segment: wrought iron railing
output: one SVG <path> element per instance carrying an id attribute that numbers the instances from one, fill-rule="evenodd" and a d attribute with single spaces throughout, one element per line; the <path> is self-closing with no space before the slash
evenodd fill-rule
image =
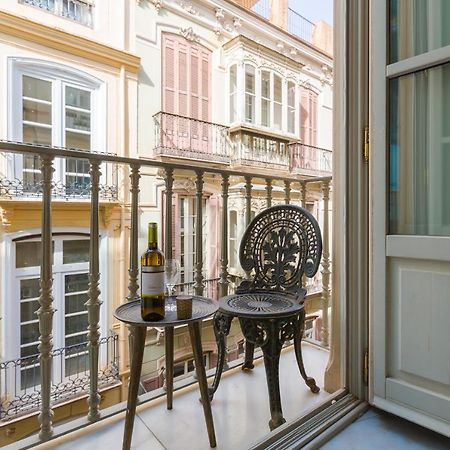
<path id="1" fill-rule="evenodd" d="M 3 153 L 1 161 L 3 176 L 0 171 L 0 199 L 37 198 L 42 197 L 41 176 L 37 161 L 33 161 L 31 168 L 24 169 L 23 156 L 10 153 Z M 64 159 L 55 162 L 56 169 L 52 179 L 52 197 L 59 199 L 89 199 L 91 190 L 91 181 L 89 171 L 89 165 L 84 159 L 70 159 L 68 164 Z M 101 177 L 99 187 L 101 201 L 118 201 L 118 165 L 114 163 L 103 163 L 101 167 Z"/>
<path id="2" fill-rule="evenodd" d="M 39 354 L 0 362 L 0 423 L 14 419 L 21 415 L 39 410 L 41 403 L 41 389 L 39 359 Z M 83 394 L 88 393 L 90 380 L 88 341 L 78 344 L 56 349 L 51 352 L 53 363 L 53 372 L 51 382 L 51 405 L 56 405 L 60 402 L 75 398 Z M 99 340 L 100 359 L 105 361 L 99 366 L 98 381 L 99 389 L 119 381 L 118 356 L 118 335 L 111 331 L 110 335 Z"/>
<path id="3" fill-rule="evenodd" d="M 233 165 L 239 165 L 275 169 L 289 171 L 289 153 L 286 141 L 258 134 L 241 131 L 234 134 L 235 150 L 232 160 Z"/>
<path id="4" fill-rule="evenodd" d="M 23 4 L 29 5 L 37 8 L 45 10 L 59 16 L 67 18 L 89 27 L 93 27 L 93 16 L 94 2 L 89 0 L 18 0 Z"/>
<path id="5" fill-rule="evenodd" d="M 204 289 L 204 295 L 217 301 L 219 297 L 219 282 L 220 278 L 214 278 L 212 279 L 206 279 L 203 281 Z M 175 286 L 175 292 L 190 295 L 195 295 L 195 281 L 180 283 Z"/>
<path id="6" fill-rule="evenodd" d="M 332 151 L 330 150 L 304 144 L 302 143 L 297 142 L 289 144 L 290 162 L 290 168 L 291 172 L 296 173 L 315 176 L 324 176 L 332 174 Z"/>
<path id="7" fill-rule="evenodd" d="M 177 158 L 203 160 L 214 163 L 229 163 L 232 147 L 228 133 L 228 127 L 222 125 L 191 118 L 163 112 L 159 112 L 153 116 L 155 127 L 155 156 L 168 156 Z"/>
<path id="8" fill-rule="evenodd" d="M 288 8 L 288 31 L 306 41 L 311 43 L 312 41 L 314 27 L 314 23 L 304 17 L 293 9 Z"/>
<path id="9" fill-rule="evenodd" d="M 40 281 L 41 289 L 38 301 L 39 345 L 39 359 L 34 359 L 33 368 L 41 386 L 33 388 L 33 396 L 25 397 L 33 408 L 39 407 L 40 413 L 40 433 L 26 441 L 29 447 L 59 434 L 53 423 L 53 411 L 55 395 L 54 373 L 61 364 L 52 346 L 54 304 L 53 299 L 52 245 L 52 177 L 55 163 L 61 159 L 84 159 L 89 165 L 91 177 L 90 194 L 90 228 L 89 287 L 86 308 L 88 320 L 87 347 L 82 351 L 87 353 L 86 370 L 90 370 L 88 397 L 89 412 L 83 423 L 97 421 L 106 414 L 103 409 L 101 417 L 99 392 L 101 381 L 97 367 L 102 367 L 102 354 L 98 331 L 100 312 L 107 306 L 100 301 L 99 284 L 104 275 L 100 270 L 100 169 L 104 163 L 121 164 L 120 174 L 129 174 L 129 182 L 122 178 L 118 184 L 125 187 L 124 198 L 129 203 L 130 219 L 129 240 L 129 276 L 127 301 L 139 299 L 139 254 L 138 247 L 140 223 L 140 208 L 139 197 L 141 172 L 156 167 L 164 178 L 165 188 L 163 201 L 165 207 L 163 248 L 166 258 L 173 258 L 174 240 L 173 220 L 174 182 L 177 177 L 185 178 L 189 173 L 194 184 L 193 200 L 197 212 L 193 221 L 195 225 L 194 292 L 197 296 L 205 294 L 204 261 L 204 238 L 207 231 L 204 226 L 203 208 L 205 195 L 204 181 L 213 177 L 221 181 L 220 206 L 217 219 L 220 247 L 218 252 L 220 256 L 218 288 L 220 296 L 227 295 L 230 285 L 228 258 L 228 247 L 229 193 L 230 181 L 238 183 L 244 181 L 244 214 L 239 229 L 244 229 L 251 221 L 255 197 L 270 207 L 273 202 L 296 203 L 306 207 L 309 194 L 316 198 L 321 194 L 323 219 L 321 224 L 323 240 L 322 269 L 322 289 L 320 304 L 322 311 L 322 344 L 328 346 L 328 312 L 331 305 L 329 236 L 329 197 L 331 185 L 331 176 L 305 179 L 289 174 L 282 176 L 253 168 L 245 171 L 224 167 L 195 165 L 190 161 L 176 163 L 149 159 L 140 159 L 72 150 L 0 141 L 0 152 L 35 155 L 39 163 L 42 189 L 41 254 Z M 15 382 L 2 380 L 2 393 L 5 387 L 18 384 L 19 365 L 16 361 Z M 13 392 L 23 404 L 25 399 L 19 391 Z M 265 200 L 260 194 L 265 188 Z M 9 396 L 3 403 L 13 400 Z M 69 424 L 64 424 L 65 433 Z M 307 194 L 310 187 L 313 193 Z M 82 422 L 79 418 L 77 426 Z"/>

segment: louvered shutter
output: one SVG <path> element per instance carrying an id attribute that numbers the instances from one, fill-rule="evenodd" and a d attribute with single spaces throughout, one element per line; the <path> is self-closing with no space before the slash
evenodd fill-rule
<path id="1" fill-rule="evenodd" d="M 177 55 L 177 43 L 170 34 L 163 34 L 162 41 L 162 99 L 162 111 L 172 114 L 177 114 L 176 101 L 177 91 L 175 73 L 176 75 Z M 161 126 L 161 142 L 164 147 L 172 147 L 177 146 L 177 138 L 175 134 L 175 122 L 173 117 L 169 116 L 163 116 Z"/>

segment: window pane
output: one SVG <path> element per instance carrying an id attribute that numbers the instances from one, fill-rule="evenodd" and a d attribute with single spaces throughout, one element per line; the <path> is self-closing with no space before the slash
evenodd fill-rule
<path id="1" fill-rule="evenodd" d="M 282 105 L 277 103 L 274 103 L 274 121 L 273 125 L 275 129 L 281 129 L 282 119 Z"/>
<path id="2" fill-rule="evenodd" d="M 79 349 L 83 349 L 86 348 L 87 342 L 87 338 L 86 333 L 83 333 L 78 335 L 65 338 L 65 345 L 66 347 L 75 346 Z"/>
<path id="3" fill-rule="evenodd" d="M 84 262 L 89 262 L 89 245 L 90 241 L 88 239 L 82 240 L 67 240 L 63 242 L 63 264 L 77 263 Z"/>
<path id="4" fill-rule="evenodd" d="M 86 331 L 88 326 L 88 318 L 87 313 L 75 316 L 65 317 L 65 335 Z"/>
<path id="5" fill-rule="evenodd" d="M 90 99 L 91 95 L 90 91 L 82 90 L 74 87 L 66 86 L 66 95 L 65 102 L 67 106 L 71 106 L 83 109 L 90 110 Z"/>
<path id="6" fill-rule="evenodd" d="M 91 144 L 90 142 L 91 138 L 90 134 L 83 134 L 70 131 L 66 131 L 65 136 L 66 134 L 66 141 L 65 146 L 69 148 L 85 150 L 90 150 Z"/>
<path id="7" fill-rule="evenodd" d="M 21 344 L 33 343 L 39 340 L 40 333 L 39 332 L 39 326 L 38 322 L 29 324 L 23 325 L 21 325 Z"/>
<path id="8" fill-rule="evenodd" d="M 36 314 L 36 313 L 40 306 L 38 300 L 34 300 L 36 301 L 22 301 L 20 305 L 21 322 L 25 322 L 33 320 L 35 320 L 38 318 Z"/>
<path id="9" fill-rule="evenodd" d="M 40 288 L 39 284 L 39 278 L 34 278 L 32 279 L 20 280 L 20 299 L 26 299 L 39 298 L 39 292 Z"/>
<path id="10" fill-rule="evenodd" d="M 33 345 L 22 346 L 21 348 L 20 355 L 22 358 L 31 356 L 39 354 L 38 345 L 40 344 L 31 344 Z M 35 363 L 35 359 L 33 358 L 27 358 L 24 363 L 31 363 L 29 364 Z"/>
<path id="11" fill-rule="evenodd" d="M 230 106 L 229 104 L 230 110 L 230 122 L 232 122 L 236 120 L 236 94 L 232 94 L 231 96 L 230 94 Z"/>
<path id="12" fill-rule="evenodd" d="M 52 100 L 51 91 L 51 82 L 42 80 L 24 75 L 23 77 L 22 90 L 23 96 L 41 100 L 50 101 Z"/>
<path id="13" fill-rule="evenodd" d="M 41 262 L 41 241 L 24 241 L 22 242 L 16 242 L 16 268 L 32 267 L 36 267 L 40 266 Z M 52 245 L 52 263 L 53 265 L 54 242 L 53 240 Z M 22 280 L 22 282 L 28 282 L 34 280 Z"/>
<path id="14" fill-rule="evenodd" d="M 84 273 L 82 274 L 74 274 L 65 276 L 65 293 L 83 292 L 88 290 L 88 273 Z"/>
<path id="15" fill-rule="evenodd" d="M 391 80 L 390 86 L 389 185 L 389 233 L 394 234 L 421 235 L 450 235 L 450 205 L 448 201 L 450 186 L 450 126 L 448 119 L 450 104 L 450 64 L 441 66 Z"/>
<path id="16" fill-rule="evenodd" d="M 450 28 L 448 25 L 450 18 L 450 4 L 449 0 L 439 1 L 409 0 L 390 0 L 390 61 L 391 63 L 436 49 L 450 44 Z"/>
<path id="17" fill-rule="evenodd" d="M 76 374 L 81 373 L 88 371 L 88 352 L 84 352 L 79 355 L 66 358 L 65 363 L 65 373 L 66 377 Z"/>
<path id="18" fill-rule="evenodd" d="M 26 143 L 46 145 L 51 145 L 52 139 L 52 130 L 49 128 L 43 128 L 39 126 L 30 125 L 24 124 L 23 127 L 23 142 Z"/>
<path id="19" fill-rule="evenodd" d="M 247 93 L 255 93 L 255 69 L 253 66 L 249 65 L 245 65 L 245 89 Z"/>
<path id="20" fill-rule="evenodd" d="M 65 313 L 68 314 L 84 311 L 88 310 L 85 305 L 88 299 L 87 293 L 82 294 L 77 294 L 65 295 Z"/>
<path id="21" fill-rule="evenodd" d="M 295 84 L 292 82 L 288 82 L 288 106 L 292 108 L 295 108 Z"/>
<path id="22" fill-rule="evenodd" d="M 246 121 L 253 123 L 255 118 L 255 96 L 246 94 L 245 99 L 245 110 L 246 118 L 245 116 Z"/>
<path id="23" fill-rule="evenodd" d="M 23 99 L 23 121 L 29 121 L 38 123 L 49 124 L 49 126 L 52 122 L 51 111 L 51 104 L 46 104 L 40 103 L 30 100 Z"/>
<path id="24" fill-rule="evenodd" d="M 26 390 L 24 389 L 36 387 L 40 385 L 40 370 L 39 361 L 30 360 L 29 363 L 33 362 L 33 364 L 38 364 L 33 367 L 26 368 L 21 370 L 21 389 Z"/>
<path id="25" fill-rule="evenodd" d="M 238 66 L 234 65 L 230 67 L 230 86 L 229 84 L 230 93 L 232 93 L 236 91 L 237 87 L 237 67 Z"/>
<path id="26" fill-rule="evenodd" d="M 274 77 L 274 100 L 277 102 L 282 102 L 282 81 L 280 77 L 276 75 Z"/>
<path id="27" fill-rule="evenodd" d="M 269 126 L 270 124 L 270 104 L 269 100 L 266 100 L 262 99 L 261 102 L 261 124 L 264 126 Z"/>
<path id="28" fill-rule="evenodd" d="M 261 74 L 261 96 L 265 98 L 270 98 L 270 72 L 266 71 L 262 71 Z"/>
<path id="29" fill-rule="evenodd" d="M 90 124 L 91 117 L 89 112 L 78 111 L 66 108 L 66 128 L 77 129 L 84 131 L 91 131 L 91 122 Z"/>

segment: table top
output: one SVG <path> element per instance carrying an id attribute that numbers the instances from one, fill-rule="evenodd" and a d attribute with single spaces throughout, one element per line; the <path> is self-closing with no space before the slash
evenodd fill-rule
<path id="1" fill-rule="evenodd" d="M 192 296 L 193 300 L 192 309 L 192 316 L 187 319 L 178 320 L 176 314 L 176 296 L 166 297 L 165 310 L 165 317 L 161 320 L 152 322 L 142 320 L 141 313 L 140 299 L 120 305 L 114 312 L 114 316 L 121 321 L 134 326 L 155 327 L 177 326 L 194 322 L 199 321 L 208 317 L 215 313 L 218 309 L 219 305 L 217 301 L 209 298 L 198 296 Z"/>
<path id="2" fill-rule="evenodd" d="M 290 293 L 273 291 L 257 291 L 253 292 L 234 294 L 221 298 L 219 302 L 220 312 L 227 313 L 238 317 L 251 318 L 255 319 L 258 318 L 264 319 L 284 317 L 288 317 L 292 315 L 300 313 L 304 307 L 302 300 L 302 296 L 296 296 Z"/>

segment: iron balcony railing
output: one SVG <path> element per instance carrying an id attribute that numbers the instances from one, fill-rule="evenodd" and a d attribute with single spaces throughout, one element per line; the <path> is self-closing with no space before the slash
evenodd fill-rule
<path id="1" fill-rule="evenodd" d="M 332 171 L 332 151 L 325 149 L 297 142 L 289 144 L 290 162 L 290 171 L 293 173 L 303 174 L 313 176 L 322 176 L 331 175 Z"/>
<path id="2" fill-rule="evenodd" d="M 41 388 L 39 358 L 39 354 L 0 362 L 0 423 L 9 421 L 19 416 L 37 411 L 41 406 Z M 52 350 L 51 355 L 53 362 L 53 371 L 51 379 L 51 400 L 54 405 L 80 396 L 89 392 L 90 375 L 88 341 L 78 344 Z M 118 358 L 118 335 L 112 331 L 109 336 L 101 338 L 98 343 L 101 362 L 98 373 L 98 387 L 102 388 L 115 383 L 119 381 Z"/>
<path id="3" fill-rule="evenodd" d="M 86 26 L 91 27 L 93 26 L 93 16 L 94 2 L 89 0 L 18 0 L 23 4 L 32 6 L 50 12 L 54 14 L 74 21 Z"/>
<path id="4" fill-rule="evenodd" d="M 288 31 L 306 41 L 311 43 L 313 37 L 314 23 L 304 17 L 293 9 L 288 8 Z"/>
<path id="5" fill-rule="evenodd" d="M 257 168 L 263 168 L 276 169 L 289 172 L 289 155 L 287 142 L 279 139 L 245 131 L 240 131 L 234 134 L 235 151 L 232 160 L 233 166 L 249 166 Z"/>
<path id="6" fill-rule="evenodd" d="M 190 159 L 203 160 L 213 163 L 229 163 L 232 150 L 232 145 L 229 139 L 228 131 L 228 127 L 222 125 L 191 118 L 164 112 L 159 112 L 153 116 L 155 127 L 155 156 L 166 156 L 184 159 Z"/>
<path id="7" fill-rule="evenodd" d="M 33 155 L 37 157 L 41 174 L 41 253 L 39 311 L 39 359 L 33 363 L 39 362 L 39 391 L 31 402 L 40 409 L 40 433 L 27 439 L 26 445 L 30 447 L 66 432 L 70 424 L 66 423 L 60 428 L 53 425 L 53 410 L 55 404 L 53 375 L 60 362 L 52 346 L 54 303 L 53 298 L 52 245 L 52 211 L 54 199 L 52 195 L 52 179 L 55 162 L 60 159 L 83 159 L 89 164 L 91 180 L 90 189 L 90 220 L 89 285 L 86 309 L 88 319 L 87 336 L 87 367 L 89 371 L 88 413 L 85 419 L 78 419 L 75 426 L 91 423 L 125 409 L 125 402 L 112 409 L 100 409 L 99 391 L 101 384 L 102 353 L 100 344 L 99 321 L 101 310 L 109 306 L 101 301 L 99 286 L 105 275 L 100 272 L 100 190 L 101 168 L 106 163 L 118 164 L 124 177 L 129 174 L 129 183 L 124 179 L 119 180 L 126 190 L 124 194 L 130 213 L 129 243 L 128 294 L 125 301 L 139 300 L 139 254 L 138 247 L 140 211 L 139 195 L 141 173 L 155 167 L 164 180 L 165 187 L 163 201 L 165 208 L 163 249 L 167 259 L 173 257 L 174 239 L 172 226 L 173 222 L 174 180 L 191 176 L 194 188 L 193 197 L 197 213 L 194 218 L 195 236 L 194 293 L 202 296 L 205 292 L 204 279 L 203 244 L 205 235 L 203 209 L 205 195 L 204 181 L 213 177 L 221 181 L 220 206 L 217 219 L 220 247 L 218 252 L 220 261 L 218 287 L 220 297 L 227 295 L 230 285 L 228 260 L 229 212 L 229 182 L 244 183 L 244 214 L 238 229 L 244 229 L 251 221 L 256 201 L 268 207 L 274 204 L 295 202 L 305 207 L 312 196 L 316 199 L 321 195 L 323 249 L 322 260 L 322 289 L 319 306 L 322 311 L 322 345 L 328 346 L 329 333 L 328 320 L 331 303 L 329 235 L 329 197 L 331 186 L 331 176 L 303 179 L 296 175 L 281 176 L 254 169 L 248 170 L 238 170 L 221 167 L 195 165 L 190 161 L 176 163 L 147 159 L 120 157 L 113 155 L 0 141 L 0 152 Z M 123 372 L 127 364 L 123 361 Z"/>
<path id="8" fill-rule="evenodd" d="M 41 182 L 42 180 L 38 158 L 10 153 L 1 153 L 0 158 L 0 199 L 38 198 L 42 196 Z M 91 188 L 91 178 L 89 172 L 90 168 L 87 160 L 70 158 L 65 159 L 59 158 L 55 160 L 55 171 L 52 177 L 52 197 L 65 200 L 74 199 L 89 199 Z M 99 182 L 100 196 L 101 201 L 118 201 L 118 164 L 109 162 L 102 164 L 101 169 L 102 174 Z"/>

